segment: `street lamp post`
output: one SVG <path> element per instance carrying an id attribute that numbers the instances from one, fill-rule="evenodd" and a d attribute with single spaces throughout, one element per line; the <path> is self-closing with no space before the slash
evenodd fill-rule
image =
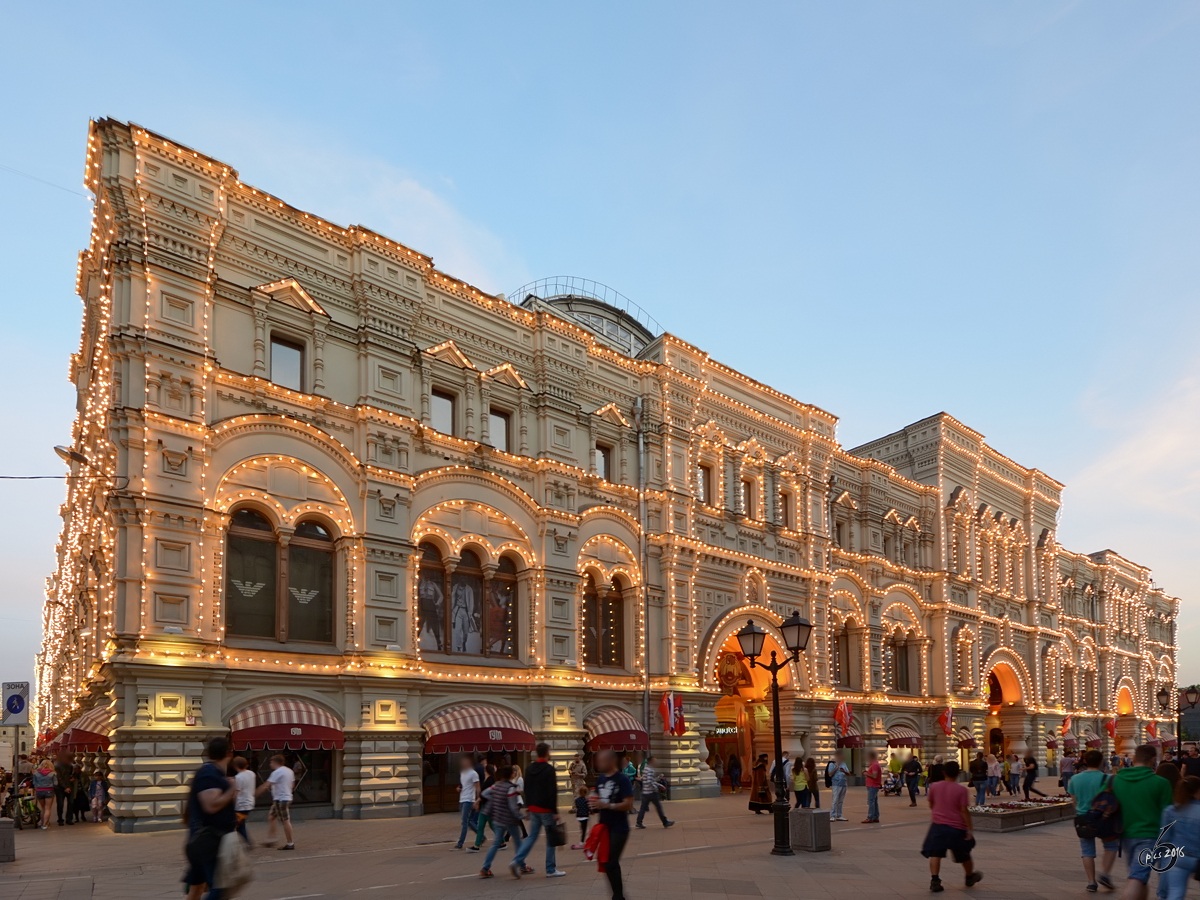
<path id="1" fill-rule="evenodd" d="M 788 657 L 783 662 L 778 661 L 776 651 L 772 650 L 770 663 L 758 663 L 758 657 L 762 655 L 766 636 L 766 632 L 751 620 L 736 635 L 742 653 L 749 661 L 751 667 L 761 667 L 771 672 L 772 686 L 776 787 L 772 811 L 774 818 L 775 843 L 771 852 L 775 855 L 794 855 L 791 849 L 786 777 L 782 766 L 782 743 L 779 696 L 778 672 L 799 658 L 799 654 L 806 648 L 813 626 L 796 611 L 780 627 Z"/>
<path id="2" fill-rule="evenodd" d="M 1171 690 L 1164 686 L 1157 692 L 1156 697 L 1160 710 L 1164 715 L 1169 712 L 1172 696 Z M 1177 741 L 1177 753 L 1182 750 L 1182 737 L 1179 732 L 1177 720 L 1177 731 L 1176 735 Z"/>
<path id="3" fill-rule="evenodd" d="M 1184 689 L 1178 689 L 1177 725 L 1177 749 L 1182 756 L 1183 744 L 1182 714 L 1185 708 L 1191 709 L 1200 706 L 1200 690 L 1195 687 Z"/>

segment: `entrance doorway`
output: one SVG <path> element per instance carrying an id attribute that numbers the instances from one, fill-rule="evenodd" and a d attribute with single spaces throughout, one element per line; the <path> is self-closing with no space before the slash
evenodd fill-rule
<path id="1" fill-rule="evenodd" d="M 459 808 L 459 796 L 461 759 L 465 754 L 477 760 L 480 766 L 488 764 L 498 767 L 502 765 L 520 765 L 523 772 L 529 763 L 531 754 L 527 751 L 491 751 L 484 753 L 466 754 L 459 752 L 423 754 L 422 801 L 425 813 L 448 812 L 457 812 Z"/>

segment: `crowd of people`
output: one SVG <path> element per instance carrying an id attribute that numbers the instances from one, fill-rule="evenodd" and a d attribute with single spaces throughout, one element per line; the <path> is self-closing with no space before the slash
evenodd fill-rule
<path id="1" fill-rule="evenodd" d="M 101 770 L 87 768 L 69 752 L 61 752 L 53 756 L 20 754 L 12 774 L 0 769 L 0 803 L 4 803 L 10 794 L 17 796 L 32 791 L 38 810 L 37 828 L 46 831 L 56 818 L 58 826 L 67 826 L 88 821 L 95 823 L 101 822 L 105 813 L 108 796 L 108 784 Z"/>

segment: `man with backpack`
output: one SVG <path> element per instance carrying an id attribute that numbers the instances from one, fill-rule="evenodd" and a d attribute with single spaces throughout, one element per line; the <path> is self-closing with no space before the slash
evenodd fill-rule
<path id="1" fill-rule="evenodd" d="M 1104 759 L 1100 750 L 1088 750 L 1077 763 L 1077 769 L 1067 786 L 1066 791 L 1076 799 L 1076 831 L 1080 841 L 1082 862 L 1088 881 L 1086 888 L 1087 892 L 1096 892 L 1099 884 L 1111 890 L 1115 888 L 1110 876 L 1120 845 L 1120 817 L 1111 788 L 1111 778 L 1103 773 Z M 1095 842 L 1098 837 L 1103 843 L 1102 871 L 1097 876 Z M 1094 802 L 1103 789 L 1104 795 L 1099 803 Z"/>
<path id="2" fill-rule="evenodd" d="M 1152 867 L 1141 858 L 1141 851 L 1154 845 L 1160 830 L 1162 810 L 1173 802 L 1172 783 L 1154 772 L 1157 755 L 1157 749 L 1149 744 L 1136 747 L 1130 766 L 1123 768 L 1113 776 L 1112 789 L 1119 806 L 1124 828 L 1122 835 L 1122 852 L 1130 867 L 1124 900 L 1144 900 Z"/>

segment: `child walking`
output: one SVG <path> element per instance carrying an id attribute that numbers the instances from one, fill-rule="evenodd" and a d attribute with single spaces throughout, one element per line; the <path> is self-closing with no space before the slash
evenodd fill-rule
<path id="1" fill-rule="evenodd" d="M 573 802 L 575 814 L 580 827 L 580 843 L 572 845 L 572 849 L 584 849 L 586 841 L 590 815 L 590 810 L 587 799 L 588 791 L 587 786 L 579 786 L 577 795 Z"/>
<path id="2" fill-rule="evenodd" d="M 921 852 L 928 859 L 931 876 L 930 892 L 941 892 L 945 890 L 940 878 L 940 865 L 948 850 L 953 854 L 954 861 L 964 866 L 966 888 L 971 887 L 982 879 L 982 873 L 975 870 L 970 854 L 975 842 L 972 833 L 969 809 L 970 800 L 967 788 L 956 781 L 961 769 L 957 761 L 950 760 L 942 766 L 943 780 L 930 784 L 927 790 L 927 798 L 931 811 L 931 824 Z"/>
<path id="3" fill-rule="evenodd" d="M 98 770 L 94 774 L 88 790 L 88 795 L 93 823 L 101 823 L 105 804 L 106 788 L 101 774 Z"/>

